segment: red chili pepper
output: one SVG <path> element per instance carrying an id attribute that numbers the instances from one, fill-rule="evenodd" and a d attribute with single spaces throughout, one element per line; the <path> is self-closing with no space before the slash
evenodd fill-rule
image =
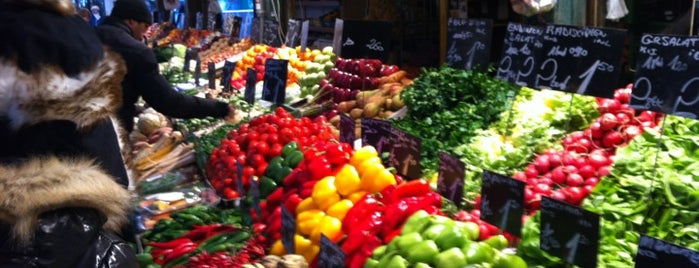
<path id="1" fill-rule="evenodd" d="M 192 242 L 192 240 L 188 238 L 180 238 L 176 239 L 164 242 L 150 242 L 145 245 L 156 247 L 159 248 L 173 248 L 181 244 L 185 243 Z"/>
<path id="2" fill-rule="evenodd" d="M 375 211 L 377 211 L 380 204 L 373 194 L 366 194 L 355 203 L 353 207 L 349 209 L 343 221 L 342 228 L 344 232 L 348 233 L 350 228 L 357 225 L 357 224 L 365 219 L 369 216 Z"/>
<path id="3" fill-rule="evenodd" d="M 280 205 L 282 203 L 283 199 L 284 191 L 283 187 L 279 187 L 276 189 L 266 197 L 266 204 L 267 202 L 269 207 L 276 207 Z"/>
<path id="4" fill-rule="evenodd" d="M 169 253 L 165 255 L 164 259 L 164 263 L 167 263 L 177 258 L 189 253 L 193 251 L 197 248 L 197 244 L 195 243 L 190 243 L 186 244 L 183 244 L 174 249 Z"/>
<path id="5" fill-rule="evenodd" d="M 406 218 L 406 212 L 416 201 L 417 203 L 417 198 L 413 197 L 408 197 L 410 198 L 405 198 L 387 206 L 384 215 L 384 220 L 381 233 L 385 236 L 397 229 L 399 224 Z"/>
<path id="6" fill-rule="evenodd" d="M 398 187 L 395 185 L 388 185 L 390 186 L 386 186 L 380 193 L 380 201 L 384 203 L 385 204 L 389 204 L 397 201 L 399 200 L 394 200 L 391 198 L 392 194 L 392 192 Z"/>
<path id="7" fill-rule="evenodd" d="M 430 185 L 428 181 L 423 179 L 418 179 L 410 181 L 409 182 L 397 185 L 396 189 L 391 193 L 391 200 L 398 200 L 406 197 L 415 196 L 422 196 L 426 194 L 431 191 Z"/>

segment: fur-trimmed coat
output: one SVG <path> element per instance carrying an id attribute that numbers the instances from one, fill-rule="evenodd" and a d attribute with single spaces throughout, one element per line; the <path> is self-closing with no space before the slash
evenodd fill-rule
<path id="1" fill-rule="evenodd" d="M 69 0 L 0 0 L 0 80 L 0 267 L 137 267 L 133 250 L 116 234 L 127 224 L 130 207 L 130 195 L 126 188 L 128 181 L 121 150 L 125 135 L 120 135 L 116 114 L 121 104 L 121 82 L 126 72 L 123 60 L 116 54 L 103 47 L 91 27 L 76 15 Z"/>

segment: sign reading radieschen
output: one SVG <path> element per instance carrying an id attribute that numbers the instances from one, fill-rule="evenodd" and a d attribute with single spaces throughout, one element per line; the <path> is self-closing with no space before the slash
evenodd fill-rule
<path id="1" fill-rule="evenodd" d="M 541 220 L 540 247 L 545 251 L 561 258 L 568 263 L 572 264 L 585 268 L 593 268 L 597 266 L 597 260 L 599 245 L 599 215 L 593 213 L 578 207 L 547 197 L 542 197 L 540 206 L 541 210 Z"/>
<path id="2" fill-rule="evenodd" d="M 481 201 L 481 219 L 498 227 L 507 232 L 521 238 L 522 223 L 521 218 L 524 212 L 524 194 L 525 182 L 519 181 L 503 175 L 484 170 L 482 176 Z"/>
<path id="3" fill-rule="evenodd" d="M 463 193 L 464 189 L 465 167 L 465 163 L 460 160 L 459 158 L 444 152 L 440 152 L 439 155 L 440 162 L 439 163 L 438 184 L 437 188 L 439 193 L 453 202 L 458 207 L 462 206 Z"/>
<path id="4" fill-rule="evenodd" d="M 526 86 L 533 87 L 536 75 L 536 69 L 539 65 L 538 59 L 543 45 L 543 35 L 544 29 L 540 27 L 522 24 L 510 23 L 507 27 L 504 42 L 503 50 L 496 75 L 498 79 L 506 81 L 522 86 Z"/>
<path id="5" fill-rule="evenodd" d="M 492 20 L 484 19 L 471 19 L 449 18 L 447 22 L 447 41 L 446 64 L 454 68 L 471 69 L 477 65 L 481 71 L 486 71 L 490 61 L 490 53 L 492 30 Z"/>
<path id="6" fill-rule="evenodd" d="M 645 34 L 641 37 L 636 70 L 636 75 L 630 102 L 630 108 L 653 111 L 696 119 L 699 112 L 699 75 L 696 71 L 699 67 L 699 37 L 693 36 L 676 36 Z"/>

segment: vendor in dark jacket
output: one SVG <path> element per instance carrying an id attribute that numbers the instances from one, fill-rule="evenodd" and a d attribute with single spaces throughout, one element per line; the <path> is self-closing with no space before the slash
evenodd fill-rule
<path id="1" fill-rule="evenodd" d="M 118 233 L 127 223 L 130 210 L 130 194 L 126 188 L 128 181 L 121 146 L 125 136 L 116 123 L 116 112 L 121 105 L 121 82 L 126 72 L 123 60 L 115 53 L 104 48 L 90 25 L 74 14 L 74 9 L 70 0 L 1 0 L 0 5 L 0 33 L 4 34 L 0 42 L 0 267 L 137 267 L 134 251 Z"/>
<path id="2" fill-rule="evenodd" d="M 225 103 L 214 100 L 185 95 L 177 92 L 160 73 L 154 52 L 143 43 L 143 36 L 152 22 L 152 16 L 143 0 L 119 0 L 114 3 L 111 15 L 105 19 L 97 29 L 98 34 L 103 43 L 121 55 L 127 66 L 127 74 L 123 82 L 123 106 L 119 112 L 119 116 L 124 126 L 129 132 L 133 130 L 134 118 L 137 114 L 135 104 L 141 96 L 147 104 L 159 112 L 171 117 L 180 118 L 201 118 L 209 116 L 221 118 L 233 119 L 236 111 L 233 107 Z"/>

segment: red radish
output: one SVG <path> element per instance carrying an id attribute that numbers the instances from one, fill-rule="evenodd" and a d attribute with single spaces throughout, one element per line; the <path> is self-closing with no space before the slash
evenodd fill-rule
<path id="1" fill-rule="evenodd" d="M 551 178 L 543 177 L 538 180 L 538 184 L 541 184 L 552 185 L 553 182 Z M 548 172 L 547 174 L 549 174 Z"/>
<path id="2" fill-rule="evenodd" d="M 570 136 L 566 136 L 562 141 L 563 146 L 566 148 L 573 145 L 576 141 L 577 140 Z"/>
<path id="3" fill-rule="evenodd" d="M 533 210 L 537 210 L 540 208 L 541 198 L 541 194 L 537 193 L 534 193 L 532 199 L 528 199 L 524 200 L 528 203 L 526 205 L 528 209 Z"/>
<path id="4" fill-rule="evenodd" d="M 580 204 L 580 203 L 584 197 L 584 193 L 580 187 L 567 187 L 569 188 L 564 188 L 564 193 L 566 196 L 566 200 L 571 204 L 576 205 Z"/>
<path id="5" fill-rule="evenodd" d="M 525 188 L 524 195 L 524 199 L 527 200 L 532 200 L 534 197 L 535 192 L 533 191 L 531 186 L 529 186 Z"/>
<path id="6" fill-rule="evenodd" d="M 526 182 L 527 185 L 536 185 L 539 181 L 539 179 L 537 178 L 527 178 L 525 182 Z"/>
<path id="7" fill-rule="evenodd" d="M 619 110 L 621 106 L 621 102 L 619 100 L 613 99 L 601 99 L 601 101 L 599 101 L 598 109 L 600 113 L 615 113 Z"/>
<path id="8" fill-rule="evenodd" d="M 527 179 L 527 175 L 522 171 L 518 171 L 513 174 L 513 178 L 517 180 L 524 181 L 528 180 Z"/>
<path id="9" fill-rule="evenodd" d="M 598 168 L 597 173 L 600 178 L 605 176 L 609 174 L 611 169 L 611 165 L 606 165 L 608 166 L 603 166 Z"/>
<path id="10" fill-rule="evenodd" d="M 552 175 L 551 176 L 552 181 L 557 184 L 561 184 L 565 182 L 566 178 L 566 173 L 562 170 L 565 169 L 561 166 L 554 168 L 551 172 Z"/>
<path id="11" fill-rule="evenodd" d="M 600 153 L 592 153 L 588 155 L 588 163 L 594 167 L 597 168 L 607 165 L 610 163 L 608 157 Z"/>
<path id="12" fill-rule="evenodd" d="M 594 187 L 595 186 L 599 183 L 599 178 L 597 177 L 591 177 L 587 179 L 586 179 L 584 184 L 586 185 L 590 185 Z"/>
<path id="13" fill-rule="evenodd" d="M 567 152 L 563 154 L 562 159 L 562 163 L 564 166 L 573 165 L 575 162 L 576 154 L 569 152 Z"/>
<path id="14" fill-rule="evenodd" d="M 549 163 L 551 168 L 554 168 L 562 165 L 562 160 L 561 155 L 559 152 L 556 152 L 552 153 L 547 153 L 549 157 Z"/>
<path id="15" fill-rule="evenodd" d="M 586 138 L 581 138 L 578 142 L 578 144 L 583 146 L 585 148 L 585 152 L 590 152 L 588 151 L 592 150 L 592 143 L 589 139 L 585 137 Z"/>
<path id="16" fill-rule="evenodd" d="M 559 201 L 566 201 L 566 196 L 560 191 L 553 191 L 551 195 L 551 199 L 552 198 Z"/>
<path id="17" fill-rule="evenodd" d="M 587 196 L 588 195 L 591 193 L 595 186 L 593 185 L 584 185 L 582 188 L 583 194 Z"/>
<path id="18" fill-rule="evenodd" d="M 587 179 L 595 176 L 597 169 L 591 165 L 588 164 L 581 167 L 577 173 L 585 179 Z"/>
<path id="19" fill-rule="evenodd" d="M 601 129 L 604 130 L 611 130 L 617 126 L 618 122 L 618 121 L 615 115 L 611 113 L 604 113 L 601 117 L 600 123 L 601 125 Z"/>
<path id="20" fill-rule="evenodd" d="M 569 136 L 573 138 L 573 139 L 577 141 L 585 137 L 585 136 L 583 131 L 576 131 L 569 134 Z"/>
<path id="21" fill-rule="evenodd" d="M 620 132 L 616 131 L 608 131 L 604 136 L 602 140 L 602 142 L 603 146 L 609 148 L 622 144 L 624 141 L 623 135 Z"/>
<path id="22" fill-rule="evenodd" d="M 471 215 L 476 219 L 480 219 L 480 217 L 481 213 L 479 209 L 475 209 L 471 211 Z"/>
<path id="23" fill-rule="evenodd" d="M 616 117 L 618 124 L 625 125 L 630 123 L 631 121 L 631 117 L 626 113 L 620 112 L 616 114 Z"/>
<path id="24" fill-rule="evenodd" d="M 528 178 L 537 178 L 539 175 L 537 168 L 534 165 L 530 164 L 525 170 L 525 174 L 526 174 Z"/>
<path id="25" fill-rule="evenodd" d="M 592 123 L 589 128 L 591 133 L 591 136 L 594 138 L 600 138 L 603 136 L 604 132 L 601 128 L 601 123 L 598 121 L 596 121 Z"/>
<path id="26" fill-rule="evenodd" d="M 549 184 L 539 183 L 535 185 L 534 186 L 534 192 L 536 193 L 548 195 L 551 191 L 552 190 Z"/>
<path id="27" fill-rule="evenodd" d="M 584 166 L 588 164 L 586 159 L 584 157 L 580 156 L 576 157 L 573 163 L 573 164 L 578 170 Z"/>
<path id="28" fill-rule="evenodd" d="M 623 130 L 624 134 L 630 139 L 639 135 L 642 133 L 642 126 L 632 125 L 628 125 L 630 126 L 626 126 Z"/>
<path id="29" fill-rule="evenodd" d="M 572 165 L 567 165 L 563 167 L 563 171 L 567 174 L 579 173 L 578 172 L 578 170 L 576 166 Z"/>
<path id="30" fill-rule="evenodd" d="M 637 117 L 639 120 L 643 122 L 650 121 L 650 122 L 655 121 L 657 115 L 655 112 L 651 111 L 641 111 L 639 115 Z"/>
<path id="31" fill-rule="evenodd" d="M 615 99 L 622 103 L 628 103 L 630 102 L 631 90 L 629 89 L 624 88 L 622 89 L 616 90 L 614 94 L 614 99 Z"/>
<path id="32" fill-rule="evenodd" d="M 582 186 L 584 183 L 584 179 L 580 174 L 576 173 L 571 173 L 573 174 L 569 174 L 566 179 L 566 184 L 570 186 Z"/>
<path id="33" fill-rule="evenodd" d="M 539 173 L 545 173 L 549 171 L 550 165 L 549 159 L 547 155 L 543 154 L 544 155 L 540 155 L 535 159 L 534 164 L 536 168 Z"/>
<path id="34" fill-rule="evenodd" d="M 658 125 L 654 122 L 650 121 L 643 121 L 641 124 L 643 128 L 650 128 L 652 129 L 656 127 Z"/>

